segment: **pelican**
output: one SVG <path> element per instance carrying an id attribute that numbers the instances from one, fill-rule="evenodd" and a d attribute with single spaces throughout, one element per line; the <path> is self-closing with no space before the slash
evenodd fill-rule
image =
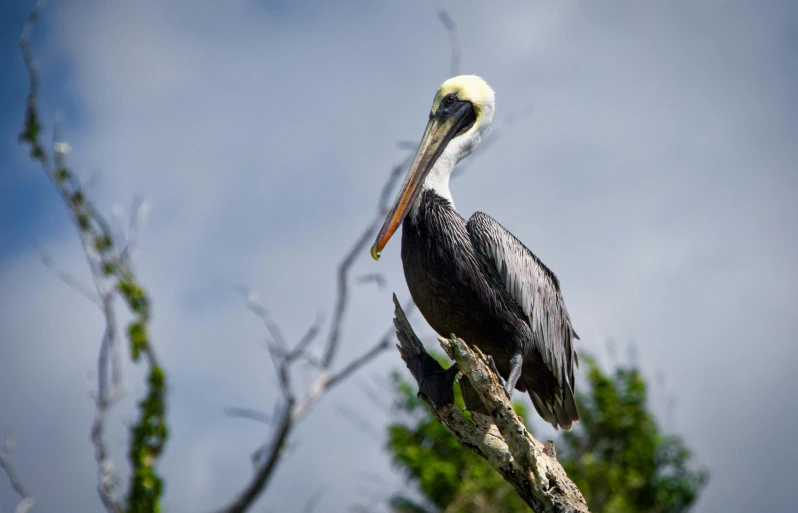
<path id="1" fill-rule="evenodd" d="M 511 233 L 487 214 L 476 211 L 467 222 L 455 209 L 449 186 L 450 175 L 456 164 L 474 151 L 491 127 L 495 108 L 495 93 L 481 77 L 469 75 L 447 79 L 435 94 L 426 129 L 408 173 L 371 250 L 372 257 L 376 260 L 398 227 L 402 225 L 401 255 L 405 277 L 413 300 L 430 326 L 444 338 L 454 334 L 491 356 L 496 368 L 505 380 L 505 388 L 511 397 L 513 390 L 528 392 L 538 414 L 556 428 L 569 429 L 579 417 L 574 398 L 574 366 L 578 364 L 573 341 L 579 338 L 573 328 L 561 292 L 557 276 Z M 427 379 L 428 395 L 446 395 L 446 387 L 451 390 L 457 370 L 454 364 L 449 370 Z"/>

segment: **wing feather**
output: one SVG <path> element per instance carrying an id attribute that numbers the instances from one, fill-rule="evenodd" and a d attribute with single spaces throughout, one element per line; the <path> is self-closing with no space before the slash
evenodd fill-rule
<path id="1" fill-rule="evenodd" d="M 546 364 L 556 377 L 561 387 L 572 391 L 574 380 L 574 364 L 578 365 L 573 339 L 578 337 L 573 329 L 560 289 L 559 281 L 555 274 L 547 267 L 511 233 L 489 216 L 478 211 L 470 219 L 467 225 L 471 240 L 481 259 L 496 269 L 507 291 L 521 308 L 526 316 L 533 334 L 533 342 Z"/>

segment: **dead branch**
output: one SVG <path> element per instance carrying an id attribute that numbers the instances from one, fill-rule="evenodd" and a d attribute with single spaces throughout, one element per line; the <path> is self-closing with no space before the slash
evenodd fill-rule
<path id="1" fill-rule="evenodd" d="M 230 505 L 219 511 L 228 512 L 244 512 L 251 505 L 264 489 L 287 446 L 287 440 L 295 421 L 292 415 L 295 401 L 294 396 L 288 396 L 281 416 L 272 437 L 267 457 L 249 484 Z"/>
<path id="2" fill-rule="evenodd" d="M 272 418 L 275 428 L 270 441 L 262 450 L 258 450 L 256 460 L 262 462 L 250 481 L 232 502 L 218 511 L 226 513 L 238 513 L 246 511 L 266 488 L 284 452 L 290 433 L 295 425 L 316 403 L 327 392 L 390 348 L 393 330 L 388 330 L 371 348 L 342 366 L 336 371 L 332 370 L 341 338 L 342 326 L 346 316 L 349 299 L 350 286 L 357 281 L 351 278 L 351 270 L 357 259 L 367 253 L 368 246 L 379 228 L 389 207 L 392 194 L 400 177 L 410 164 L 411 154 L 392 168 L 382 189 L 375 214 L 338 266 L 337 292 L 329 331 L 322 350 L 322 358 L 317 361 L 310 353 L 310 346 L 320 332 L 321 318 L 316 321 L 291 351 L 277 323 L 270 317 L 268 311 L 251 291 L 241 291 L 247 299 L 247 308 L 262 320 L 270 336 L 267 344 L 281 389 L 281 415 Z M 317 376 L 299 400 L 291 379 L 294 364 L 300 360 L 309 361 L 317 370 Z M 412 302 L 408 302 L 407 308 L 412 308 Z"/>
<path id="3" fill-rule="evenodd" d="M 260 318 L 270 336 L 267 345 L 280 384 L 281 394 L 280 414 L 272 418 L 275 427 L 269 443 L 257 451 L 256 471 L 251 480 L 232 502 L 218 511 L 226 513 L 240 513 L 246 511 L 266 488 L 285 451 L 289 436 L 295 424 L 312 408 L 322 395 L 366 365 L 390 347 L 391 331 L 386 332 L 370 349 L 341 367 L 337 372 L 332 370 L 341 336 L 341 330 L 348 306 L 351 269 L 358 257 L 366 253 L 368 245 L 378 229 L 388 208 L 392 193 L 400 176 L 409 164 L 409 157 L 392 168 L 382 190 L 375 215 L 347 253 L 338 268 L 338 286 L 331 326 L 324 345 L 322 359 L 317 362 L 309 352 L 311 344 L 319 333 L 322 320 L 320 316 L 290 352 L 287 342 L 276 322 L 270 317 L 268 311 L 258 300 L 257 296 L 249 291 L 241 291 L 247 299 L 247 308 Z M 291 379 L 294 364 L 300 360 L 311 362 L 318 369 L 318 374 L 299 401 Z"/>
<path id="4" fill-rule="evenodd" d="M 347 378 L 366 363 L 374 358 L 383 351 L 389 348 L 392 340 L 392 330 L 388 330 L 384 336 L 370 349 L 362 355 L 354 359 L 339 371 L 331 376 L 326 384 L 328 388 L 332 387 Z M 404 308 L 409 310 L 415 307 L 413 300 L 408 300 Z"/>
<path id="5" fill-rule="evenodd" d="M 227 407 L 224 411 L 229 416 L 233 418 L 239 418 L 253 420 L 268 425 L 272 422 L 271 417 L 267 414 L 258 410 L 236 407 Z"/>
<path id="6" fill-rule="evenodd" d="M 99 308 L 102 308 L 101 300 L 96 297 L 96 292 L 82 283 L 76 278 L 67 272 L 59 268 L 53 258 L 41 248 L 37 246 L 43 265 L 49 269 L 58 279 L 84 297 Z"/>
<path id="7" fill-rule="evenodd" d="M 141 202 L 135 203 L 126 244 L 121 244 L 106 219 L 86 197 L 85 187 L 65 163 L 69 145 L 61 139 L 59 122 L 54 123 L 52 146 L 45 146 L 41 138 L 43 127 L 38 105 L 39 75 L 30 45 L 30 36 L 44 2 L 39 0 L 27 18 L 18 44 L 30 79 L 23 127 L 18 139 L 29 147 L 31 159 L 39 163 L 65 203 L 71 220 L 79 236 L 96 293 L 96 297 L 65 274 L 55 271 L 60 279 L 96 303 L 104 315 L 105 327 L 99 350 L 95 402 L 95 415 L 91 431 L 97 465 L 99 497 L 107 511 L 115 513 L 122 510 L 122 504 L 112 497 L 114 482 L 112 460 L 104 437 L 106 414 L 122 394 L 121 364 L 122 350 L 119 339 L 113 300 L 118 296 L 123 299 L 133 319 L 126 328 L 133 361 L 138 361 L 143 355 L 149 368 L 146 399 L 138 403 L 140 418 L 130 429 L 131 439 L 128 454 L 132 468 L 127 500 L 129 510 L 142 511 L 158 509 L 163 486 L 155 467 L 166 439 L 165 401 L 166 391 L 165 375 L 149 342 L 148 328 L 150 318 L 149 299 L 133 274 L 132 259 L 136 238 Z"/>
<path id="8" fill-rule="evenodd" d="M 568 477 L 554 456 L 554 452 L 532 436 L 514 410 L 497 374 L 492 370 L 488 358 L 477 348 L 471 348 L 462 340 L 454 336 L 450 339 L 438 338 L 439 342 L 446 353 L 469 380 L 482 401 L 489 415 L 472 412 L 474 423 L 467 419 L 456 405 L 448 404 L 437 407 L 426 396 L 420 396 L 428 405 L 436 419 L 454 435 L 460 444 L 484 458 L 515 488 L 519 495 L 534 511 L 558 513 L 588 512 L 587 504 L 576 486 Z M 394 294 L 396 334 L 400 343 L 397 347 L 405 362 L 427 353 L 409 323 Z"/>
<path id="9" fill-rule="evenodd" d="M 15 513 L 26 513 L 33 507 L 35 500 L 31 493 L 27 489 L 22 482 L 15 469 L 12 460 L 12 439 L 10 435 L 6 433 L 3 438 L 3 444 L 0 450 L 0 467 L 6 474 L 14 491 L 21 498 L 15 509 Z"/>
<path id="10" fill-rule="evenodd" d="M 459 75 L 461 55 L 459 36 L 457 26 L 445 8 L 441 7 L 438 12 L 438 17 L 439 19 L 446 29 L 450 39 L 451 51 L 450 76 L 453 77 Z"/>
<path id="11" fill-rule="evenodd" d="M 338 265 L 336 296 L 328 334 L 321 348 L 321 359 L 316 359 L 310 352 L 310 347 L 320 331 L 321 319 L 309 329 L 306 335 L 290 350 L 287 342 L 278 325 L 269 315 L 268 311 L 251 291 L 242 291 L 247 299 L 247 307 L 262 320 L 270 337 L 266 342 L 280 384 L 281 394 L 278 405 L 279 414 L 271 417 L 274 427 L 270 442 L 257 451 L 256 464 L 262 462 L 249 482 L 231 503 L 219 511 L 225 513 L 244 512 L 266 488 L 284 453 L 288 438 L 293 428 L 325 393 L 351 376 L 389 348 L 393 339 L 393 328 L 389 329 L 377 342 L 362 354 L 333 371 L 342 337 L 342 329 L 348 309 L 352 285 L 375 282 L 381 287 L 384 283 L 383 275 L 373 274 L 352 278 L 352 269 L 358 258 L 366 254 L 370 244 L 387 214 L 396 185 L 414 158 L 412 153 L 391 169 L 381 191 L 376 210 L 372 218 Z M 456 25 L 442 5 L 437 15 L 451 37 L 451 72 L 454 76 L 459 72 L 460 60 L 460 44 Z M 315 367 L 317 374 L 305 392 L 300 394 L 295 390 L 292 380 L 293 364 L 303 359 Z M 414 150 L 418 144 L 400 143 L 400 148 Z M 499 132 L 495 131 L 489 142 L 496 140 Z M 405 310 L 414 307 L 410 300 L 405 306 Z M 465 172 L 461 169 L 457 176 Z"/>
<path id="12" fill-rule="evenodd" d="M 348 306 L 351 268 L 354 264 L 357 258 L 365 254 L 372 239 L 376 234 L 388 209 L 391 196 L 398 179 L 408 166 L 411 157 L 408 157 L 392 169 L 387 180 L 382 189 L 376 214 L 339 265 L 338 272 L 337 295 L 331 327 L 321 364 L 324 369 L 328 369 L 333 361 L 339 344 L 342 326 Z"/>
<path id="13" fill-rule="evenodd" d="M 338 404 L 335 411 L 348 421 L 360 431 L 363 433 L 368 435 L 377 441 L 381 441 L 384 436 L 383 432 L 372 424 L 368 419 L 361 415 L 356 411 L 342 403 Z"/>
<path id="14" fill-rule="evenodd" d="M 316 509 L 322 496 L 326 490 L 322 487 L 315 492 L 308 500 L 302 513 L 313 513 Z"/>

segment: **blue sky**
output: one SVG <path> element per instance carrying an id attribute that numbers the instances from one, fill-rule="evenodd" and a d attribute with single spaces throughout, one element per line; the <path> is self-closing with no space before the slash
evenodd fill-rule
<path id="1" fill-rule="evenodd" d="M 3 99 L 4 108 L 0 112 L 0 127 L 2 127 L 2 141 L 0 145 L 2 157 L 1 164 L 3 171 L 0 177 L 0 231 L 3 235 L 0 247 L 0 258 L 14 251 L 22 250 L 30 241 L 28 237 L 44 228 L 39 214 L 46 201 L 48 191 L 38 176 L 33 175 L 25 164 L 25 157 L 16 141 L 17 125 L 24 107 L 25 77 L 17 47 L 12 43 L 19 34 L 26 15 L 27 7 L 24 2 L 8 2 L 3 4 L 0 19 L 0 31 L 3 43 L 0 47 L 0 63 L 2 63 L 2 76 L 6 78 L 0 84 L 0 93 Z"/>
<path id="2" fill-rule="evenodd" d="M 795 3 L 714 1 L 701 3 L 593 2 L 571 0 L 503 3 L 461 2 L 449 9 L 462 34 L 463 72 L 482 74 L 497 92 L 497 120 L 532 105 L 532 113 L 502 128 L 502 137 L 451 186 L 460 212 L 486 211 L 518 236 L 558 274 L 583 349 L 608 362 L 606 340 L 614 339 L 624 355 L 631 344 L 647 376 L 665 376 L 654 388 L 654 409 L 662 413 L 670 396 L 677 400 L 668 428 L 684 436 L 713 477 L 696 511 L 788 511 L 795 503 L 797 397 L 789 387 L 796 359 L 798 160 L 798 20 Z M 73 169 L 94 181 L 90 192 L 107 213 L 141 193 L 152 206 L 140 245 L 139 272 L 155 301 L 154 338 L 170 374 L 172 436 L 164 462 L 168 511 L 206 510 L 225 502 L 249 476 L 249 454 L 266 438 L 261 426 L 224 417 L 225 405 L 272 409 L 275 387 L 257 320 L 247 313 L 233 287 L 252 286 L 292 338 L 299 337 L 320 310 L 330 316 L 336 263 L 371 216 L 387 171 L 405 155 L 395 143 L 420 137 L 435 89 L 448 76 L 449 42 L 435 15 L 436 3 L 422 1 L 399 4 L 175 1 L 163 2 L 51 1 L 35 34 L 45 114 L 63 113 Z M 89 280 L 79 248 L 54 191 L 16 143 L 27 83 L 16 43 L 29 3 L 5 2 L 0 13 L 0 97 L 0 298 L 0 425 L 15 433 L 17 464 L 45 511 L 98 511 L 88 430 L 93 408 L 88 398 L 101 326 L 97 311 L 43 268 L 36 243 L 77 279 Z M 326 398 L 299 428 L 295 448 L 263 502 L 280 511 L 301 511 L 303 493 L 323 487 L 329 511 L 347 511 L 354 503 L 386 497 L 404 483 L 390 468 L 381 443 L 360 433 L 339 411 L 342 405 L 372 419 L 379 430 L 388 420 L 363 396 L 359 386 L 401 367 L 397 354 L 386 353 L 354 380 Z M 395 239 L 377 264 L 363 254 L 356 273 L 384 272 L 388 289 L 358 288 L 344 332 L 342 362 L 368 347 L 390 325 L 390 292 L 407 295 Z M 136 368 L 127 367 L 128 397 L 111 420 L 116 466 L 124 470 L 124 432 L 140 382 Z M 12 507 L 7 483 L 0 479 L 0 510 Z M 380 476 L 380 486 L 363 482 L 364 471 Z M 417 330 L 432 333 L 417 316 Z"/>
<path id="3" fill-rule="evenodd" d="M 43 178 L 38 169 L 30 164 L 27 153 L 17 140 L 24 109 L 24 103 L 28 88 L 28 77 L 19 51 L 18 40 L 32 3 L 18 0 L 3 3 L 0 9 L 0 35 L 2 42 L 0 46 L 0 62 L 4 79 L 0 84 L 0 94 L 4 100 L 0 116 L 0 129 L 2 133 L 0 144 L 0 223 L 0 260 L 19 251 L 29 249 L 36 242 L 65 229 L 68 225 L 64 216 L 59 215 L 63 210 L 55 192 Z M 57 85 L 63 82 L 67 74 L 66 66 L 56 53 L 41 45 L 40 35 L 50 27 L 50 13 L 45 12 L 38 25 L 34 42 L 43 82 L 41 107 L 48 115 L 56 111 L 76 122 L 80 122 L 80 111 L 73 97 Z"/>

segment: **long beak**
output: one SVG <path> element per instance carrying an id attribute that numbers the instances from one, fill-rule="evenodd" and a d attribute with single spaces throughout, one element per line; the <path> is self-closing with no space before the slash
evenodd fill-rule
<path id="1" fill-rule="evenodd" d="M 403 221 L 420 194 L 425 179 L 447 145 L 467 121 L 467 114 L 472 109 L 469 103 L 463 102 L 463 106 L 442 121 L 438 116 L 431 115 L 416 155 L 394 203 L 371 249 L 371 256 L 378 261 L 383 249 L 399 226 Z"/>

